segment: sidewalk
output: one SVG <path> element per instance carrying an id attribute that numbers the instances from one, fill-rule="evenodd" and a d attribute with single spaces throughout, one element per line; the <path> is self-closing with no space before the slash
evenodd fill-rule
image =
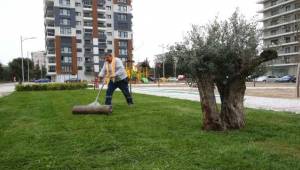
<path id="1" fill-rule="evenodd" d="M 0 84 L 0 97 L 6 96 L 13 92 L 14 92 L 15 88 L 15 83 L 3 83 L 5 84 Z"/>
<path id="2" fill-rule="evenodd" d="M 295 113 L 300 114 L 300 100 L 298 99 L 287 99 L 273 98 L 261 97 L 245 96 L 245 107 L 259 109 L 278 111 L 294 112 Z M 159 87 L 161 88 L 155 87 L 134 87 L 133 90 L 134 93 L 146 94 L 150 95 L 161 96 L 179 99 L 184 99 L 194 101 L 200 101 L 200 99 L 198 91 L 192 88 L 178 87 Z M 220 99 L 219 96 L 216 96 L 217 100 L 217 103 L 220 103 Z"/>

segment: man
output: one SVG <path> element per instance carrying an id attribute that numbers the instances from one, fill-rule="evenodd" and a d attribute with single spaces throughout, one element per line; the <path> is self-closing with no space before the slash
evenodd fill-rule
<path id="1" fill-rule="evenodd" d="M 106 93 L 106 99 L 105 104 L 111 106 L 112 104 L 112 98 L 114 91 L 118 88 L 121 90 L 125 97 L 129 106 L 133 105 L 133 102 L 132 97 L 129 91 L 128 84 L 128 79 L 126 71 L 122 62 L 119 58 L 113 57 L 112 54 L 108 53 L 105 56 L 105 63 L 100 73 L 99 74 L 100 80 L 107 79 L 105 78 L 109 79 L 107 92 Z"/>

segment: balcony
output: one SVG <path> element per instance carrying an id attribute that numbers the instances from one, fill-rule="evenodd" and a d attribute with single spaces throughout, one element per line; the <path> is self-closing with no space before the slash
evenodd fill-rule
<path id="1" fill-rule="evenodd" d="M 297 1 L 295 0 L 290 0 L 286 1 L 282 1 L 273 5 L 269 6 L 270 7 L 265 7 L 264 9 L 257 11 L 258 13 L 262 13 L 270 10 L 275 8 L 280 7 L 283 5 L 287 5 L 288 4 Z"/>
<path id="2" fill-rule="evenodd" d="M 271 16 L 265 16 L 263 19 L 259 20 L 261 22 L 276 18 L 286 15 L 291 14 L 297 12 L 299 12 L 300 10 L 300 8 L 298 8 L 288 11 L 282 12 L 278 14 Z"/>

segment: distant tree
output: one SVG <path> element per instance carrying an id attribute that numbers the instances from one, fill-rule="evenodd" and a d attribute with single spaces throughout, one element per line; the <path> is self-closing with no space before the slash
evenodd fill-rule
<path id="1" fill-rule="evenodd" d="M 159 71 L 160 77 L 164 76 L 163 75 L 163 63 L 164 61 L 165 69 L 165 77 L 173 77 L 175 73 L 174 66 L 175 68 L 175 58 L 171 55 L 168 53 L 166 53 L 162 56 L 157 56 L 155 60 L 157 62 L 155 63 L 160 63 L 161 65 L 160 69 L 158 69 Z"/>
<path id="2" fill-rule="evenodd" d="M 22 58 L 17 58 L 10 62 L 9 64 L 9 68 L 12 76 L 16 77 L 16 80 L 21 83 L 22 81 Z M 32 77 L 33 75 L 33 62 L 29 59 L 26 58 L 23 60 L 24 64 L 24 78 L 26 82 L 28 79 L 28 62 L 29 64 L 29 76 Z"/>
<path id="3" fill-rule="evenodd" d="M 221 130 L 242 129 L 245 125 L 244 98 L 246 87 L 246 80 L 249 75 L 253 74 L 259 65 L 265 62 L 269 61 L 278 57 L 276 50 L 265 50 L 259 55 L 258 48 L 260 40 L 260 33 L 257 28 L 257 23 L 248 21 L 236 11 L 228 20 L 220 21 L 216 20 L 206 26 L 193 26 L 192 30 L 187 35 L 183 43 L 178 43 L 170 48 L 171 54 L 178 59 L 178 65 L 182 67 L 197 83 L 200 96 L 203 115 L 203 129 L 217 131 Z M 214 91 L 216 85 L 220 94 L 221 104 L 221 111 L 217 105 Z"/>
<path id="4" fill-rule="evenodd" d="M 35 65 L 34 69 L 33 70 L 33 77 L 31 78 L 36 79 L 44 78 L 46 75 L 47 71 L 45 67 L 42 67 L 42 71 L 39 65 Z"/>

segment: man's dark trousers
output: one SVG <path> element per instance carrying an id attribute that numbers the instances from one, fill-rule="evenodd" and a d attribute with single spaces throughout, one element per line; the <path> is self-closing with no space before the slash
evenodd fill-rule
<path id="1" fill-rule="evenodd" d="M 112 105 L 112 97 L 114 92 L 118 87 L 121 90 L 127 101 L 128 105 L 132 105 L 133 103 L 132 97 L 129 91 L 128 82 L 128 78 L 124 79 L 120 81 L 114 82 L 110 80 L 106 94 L 106 99 L 105 104 L 108 105 Z"/>

